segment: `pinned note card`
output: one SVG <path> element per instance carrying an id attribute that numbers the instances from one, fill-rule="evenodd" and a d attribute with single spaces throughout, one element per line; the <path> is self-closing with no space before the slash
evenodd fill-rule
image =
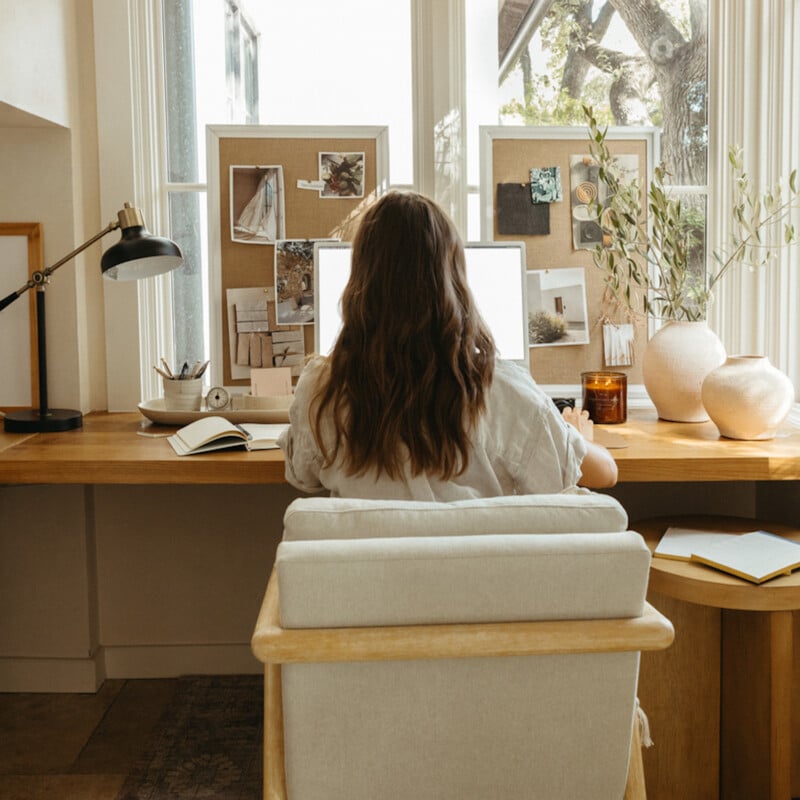
<path id="1" fill-rule="evenodd" d="M 250 369 L 251 394 L 256 397 L 292 395 L 292 382 L 291 367 L 275 367 L 273 368 L 254 368 Z"/>

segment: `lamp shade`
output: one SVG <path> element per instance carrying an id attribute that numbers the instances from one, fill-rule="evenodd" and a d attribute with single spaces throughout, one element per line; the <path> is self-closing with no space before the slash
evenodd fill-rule
<path id="1" fill-rule="evenodd" d="M 120 241 L 106 250 L 101 259 L 101 270 L 106 277 L 116 280 L 136 280 L 168 272 L 182 264 L 183 258 L 180 248 L 171 240 L 153 235 L 146 229 L 140 211 L 126 204 L 118 216 L 122 233 Z"/>

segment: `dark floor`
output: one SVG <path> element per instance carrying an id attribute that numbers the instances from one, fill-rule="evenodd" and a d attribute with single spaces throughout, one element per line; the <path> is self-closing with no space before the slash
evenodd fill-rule
<path id="1" fill-rule="evenodd" d="M 149 737 L 176 689 L 178 681 L 167 679 L 148 680 L 107 680 L 97 694 L 0 694 L 0 800 L 63 800 L 114 800 L 131 768 L 148 743 Z"/>

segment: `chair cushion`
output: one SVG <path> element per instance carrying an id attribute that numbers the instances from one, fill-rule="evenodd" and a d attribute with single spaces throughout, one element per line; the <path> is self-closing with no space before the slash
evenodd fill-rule
<path id="1" fill-rule="evenodd" d="M 636 617 L 642 613 L 651 556 L 641 536 L 635 532 L 568 534 L 489 534 L 482 536 L 431 536 L 431 527 L 423 526 L 427 534 L 403 538 L 315 541 L 284 541 L 278 547 L 276 565 L 280 590 L 280 616 L 283 627 L 292 628 L 518 621 L 525 620 Z"/>
<path id="2" fill-rule="evenodd" d="M 317 497 L 297 499 L 288 506 L 284 518 L 284 541 L 427 536 L 460 536 L 492 533 L 525 534 L 541 532 L 552 533 L 618 532 L 627 529 L 627 514 L 617 500 L 609 496 L 583 490 L 554 494 L 506 496 L 441 503 L 410 501 L 384 501 Z"/>

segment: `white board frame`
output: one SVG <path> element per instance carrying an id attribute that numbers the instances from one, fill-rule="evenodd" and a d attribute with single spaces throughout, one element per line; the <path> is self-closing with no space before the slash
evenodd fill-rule
<path id="1" fill-rule="evenodd" d="M 480 235 L 482 241 L 492 241 L 494 234 L 494 190 L 493 141 L 498 140 L 576 140 L 584 142 L 588 151 L 589 143 L 588 127 L 583 126 L 479 126 L 480 189 Z M 660 129 L 652 126 L 608 126 L 606 141 L 645 141 L 647 146 L 646 171 L 642 181 L 648 186 L 654 175 L 655 166 L 660 163 Z M 582 390 L 580 384 L 555 385 L 551 384 L 541 386 L 551 397 L 572 397 L 580 399 Z M 628 385 L 628 407 L 653 407 L 642 384 Z M 648 336 L 654 332 L 651 320 L 649 327 Z"/>

